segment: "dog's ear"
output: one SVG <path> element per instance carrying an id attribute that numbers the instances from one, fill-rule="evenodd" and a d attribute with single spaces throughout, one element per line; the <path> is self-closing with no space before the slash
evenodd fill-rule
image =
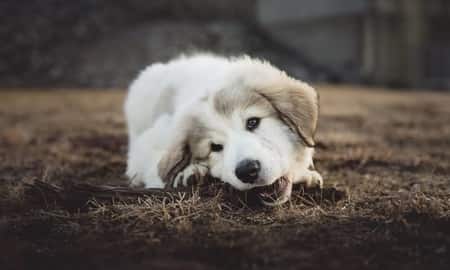
<path id="1" fill-rule="evenodd" d="M 305 144 L 310 147 L 314 147 L 314 136 L 316 129 L 319 111 L 318 98 L 317 92 L 310 86 L 304 83 L 300 83 L 287 89 L 276 89 L 270 88 L 257 90 L 257 92 L 269 102 L 278 114 L 281 120 L 302 139 Z"/>
<path id="2" fill-rule="evenodd" d="M 173 183 L 175 177 L 190 164 L 192 155 L 190 149 L 189 145 L 185 136 L 181 138 L 176 138 L 174 142 L 170 145 L 166 152 L 160 160 L 158 164 L 158 173 L 160 177 L 167 187 Z"/>

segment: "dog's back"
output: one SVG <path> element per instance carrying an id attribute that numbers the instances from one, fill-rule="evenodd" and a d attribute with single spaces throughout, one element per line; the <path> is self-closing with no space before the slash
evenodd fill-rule
<path id="1" fill-rule="evenodd" d="M 221 79 L 230 62 L 224 58 L 207 54 L 201 54 L 187 57 L 183 56 L 164 64 L 160 63 L 155 63 L 143 70 L 135 81 L 131 84 L 125 105 L 125 113 L 128 126 L 130 143 L 140 134 L 153 125 L 156 119 L 165 115 L 170 118 L 175 111 L 182 111 L 182 106 L 187 106 L 193 101 L 204 95 L 213 85 L 217 85 L 217 81 Z"/>

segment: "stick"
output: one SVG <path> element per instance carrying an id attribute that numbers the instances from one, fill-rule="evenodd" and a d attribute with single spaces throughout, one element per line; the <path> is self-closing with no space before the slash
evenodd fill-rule
<path id="1" fill-rule="evenodd" d="M 86 209 L 88 206 L 88 202 L 94 199 L 103 203 L 111 203 L 115 201 L 123 201 L 132 202 L 138 200 L 139 197 L 149 196 L 161 201 L 165 198 L 174 196 L 184 192 L 188 196 L 193 194 L 193 188 L 170 190 L 151 188 L 135 188 L 119 186 L 97 185 L 78 183 L 67 183 L 60 186 L 37 180 L 32 183 L 25 185 L 25 195 L 27 199 L 37 203 L 44 203 L 47 207 L 55 204 L 59 204 L 68 209 Z M 246 192 L 241 192 L 226 188 L 222 184 L 216 183 L 211 183 L 207 185 L 202 185 L 198 187 L 198 191 L 202 198 L 214 197 L 221 189 L 225 195 L 224 199 L 238 202 L 238 198 L 243 199 L 248 205 L 254 205 L 256 200 L 255 196 L 250 191 Z M 346 191 L 337 190 L 333 187 L 321 189 L 301 189 L 300 193 L 295 195 L 303 197 L 310 198 L 319 203 L 325 200 L 334 203 L 347 197 Z"/>

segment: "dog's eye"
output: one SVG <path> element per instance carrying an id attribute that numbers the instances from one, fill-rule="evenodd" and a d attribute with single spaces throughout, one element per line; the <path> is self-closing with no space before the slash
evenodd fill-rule
<path id="1" fill-rule="evenodd" d="M 247 119 L 246 128 L 247 130 L 252 131 L 254 130 L 259 126 L 260 122 L 261 119 L 256 117 L 252 117 L 252 118 Z"/>
<path id="2" fill-rule="evenodd" d="M 210 147 L 212 152 L 220 152 L 223 150 L 223 146 L 224 145 L 220 144 L 211 143 Z"/>

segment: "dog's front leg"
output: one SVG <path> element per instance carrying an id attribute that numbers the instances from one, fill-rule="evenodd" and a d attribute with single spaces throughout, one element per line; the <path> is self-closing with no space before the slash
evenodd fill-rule
<path id="1" fill-rule="evenodd" d="M 143 185 L 147 188 L 164 188 L 164 183 L 158 173 L 157 165 L 164 153 L 168 143 L 166 139 L 171 130 L 169 124 L 171 120 L 168 116 L 164 115 L 157 119 L 153 127 L 149 128 L 138 136 L 130 140 L 129 150 L 128 154 L 127 171 L 126 173 L 130 181 L 130 186 L 139 186 Z"/>

